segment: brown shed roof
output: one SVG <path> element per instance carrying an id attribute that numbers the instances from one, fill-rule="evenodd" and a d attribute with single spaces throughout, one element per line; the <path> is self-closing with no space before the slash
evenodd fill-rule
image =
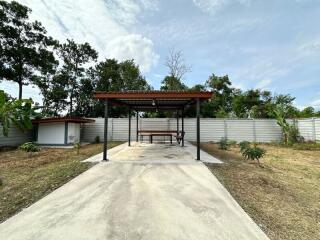
<path id="1" fill-rule="evenodd" d="M 95 122 L 95 120 L 91 119 L 84 118 L 78 117 L 55 117 L 51 118 L 47 118 L 39 119 L 32 120 L 32 123 L 45 123 L 62 122 L 81 123 L 86 123 Z"/>

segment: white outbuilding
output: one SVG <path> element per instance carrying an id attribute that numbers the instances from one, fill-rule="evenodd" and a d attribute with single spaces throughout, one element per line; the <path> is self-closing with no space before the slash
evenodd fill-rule
<path id="1" fill-rule="evenodd" d="M 80 142 L 81 138 L 80 133 L 81 135 L 81 125 L 87 123 L 94 122 L 94 120 L 90 119 L 75 117 L 55 117 L 57 118 L 52 118 L 36 119 L 32 121 L 35 129 L 35 139 L 38 145 L 55 146 L 65 146 L 72 145 L 77 142 Z"/>

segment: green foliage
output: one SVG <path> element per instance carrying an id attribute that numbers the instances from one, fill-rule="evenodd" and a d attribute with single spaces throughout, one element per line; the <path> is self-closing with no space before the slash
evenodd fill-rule
<path id="1" fill-rule="evenodd" d="M 298 127 L 294 125 L 290 125 L 288 133 L 288 143 L 291 144 L 298 143 L 296 142 L 301 142 L 302 139 L 301 138 Z"/>
<path id="2" fill-rule="evenodd" d="M 248 148 L 250 147 L 250 142 L 246 141 L 243 141 L 239 143 L 240 151 L 242 153 Z"/>
<path id="3" fill-rule="evenodd" d="M 303 143 L 297 143 L 293 144 L 293 149 L 297 150 L 301 150 L 316 151 L 320 151 L 320 143 L 314 142 L 307 142 Z"/>
<path id="4" fill-rule="evenodd" d="M 40 149 L 35 143 L 31 142 L 27 142 L 23 144 L 18 148 L 21 150 L 27 152 L 39 152 L 40 150 Z"/>
<path id="5" fill-rule="evenodd" d="M 105 61 L 98 63 L 94 69 L 94 77 L 90 77 L 93 79 L 95 91 L 117 91 L 140 90 L 149 90 L 152 88 L 150 86 L 142 75 L 139 69 L 138 65 L 135 64 L 133 60 L 129 60 L 120 62 L 114 59 L 106 59 Z M 104 105 L 100 102 L 94 101 L 92 105 L 92 112 L 88 115 L 94 117 L 99 116 L 103 116 L 104 112 Z M 116 107 L 110 108 L 110 117 L 121 117 L 127 115 L 127 109 L 121 105 Z M 91 95 L 90 97 L 92 102 Z"/>
<path id="6" fill-rule="evenodd" d="M 81 146 L 81 143 L 78 141 L 76 141 L 73 146 L 77 151 L 77 154 L 79 154 Z"/>
<path id="7" fill-rule="evenodd" d="M 94 142 L 95 143 L 97 144 L 100 143 L 100 137 L 98 136 L 96 136 Z"/>
<path id="8" fill-rule="evenodd" d="M 276 106 L 274 110 L 274 115 L 277 121 L 277 123 L 281 128 L 283 137 L 283 141 L 285 145 L 295 143 L 299 141 L 299 131 L 297 127 L 294 124 L 292 125 L 285 119 L 288 118 L 290 114 L 290 107 L 287 106 L 282 103 L 281 103 L 277 105 Z"/>
<path id="9" fill-rule="evenodd" d="M 259 147 L 255 144 L 252 147 L 250 144 L 246 143 L 243 142 L 242 146 L 241 147 L 241 152 L 244 158 L 251 160 L 256 160 L 260 166 L 260 158 L 262 158 L 266 153 L 267 152 L 263 149 Z"/>
<path id="10" fill-rule="evenodd" d="M 4 136 L 8 137 L 9 130 L 12 124 L 14 125 L 22 131 L 24 131 L 32 128 L 31 117 L 35 115 L 34 109 L 32 107 L 32 100 L 26 100 L 20 99 L 22 100 L 9 99 L 4 91 L 0 90 L 0 122 L 2 126 L 2 131 Z"/>
<path id="11" fill-rule="evenodd" d="M 4 79 L 18 83 L 19 87 L 19 99 L 22 99 L 22 89 L 23 85 L 27 85 L 34 82 L 33 81 L 44 68 L 49 69 L 56 63 L 52 50 L 52 48 L 58 43 L 50 37 L 47 37 L 45 28 L 37 21 L 31 22 L 29 19 L 30 9 L 14 1 L 9 2 L 0 0 L 0 79 Z"/>
<path id="12" fill-rule="evenodd" d="M 171 76 L 166 76 L 161 83 L 161 87 L 160 89 L 165 91 L 172 90 L 187 90 L 187 86 L 182 83 L 181 80 L 175 77 Z"/>
<path id="13" fill-rule="evenodd" d="M 229 144 L 227 138 L 220 138 L 222 139 L 218 142 L 219 146 L 219 149 L 224 150 L 228 150 L 229 146 Z"/>

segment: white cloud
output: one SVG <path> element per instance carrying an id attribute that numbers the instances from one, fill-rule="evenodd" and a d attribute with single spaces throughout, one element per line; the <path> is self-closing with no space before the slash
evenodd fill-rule
<path id="1" fill-rule="evenodd" d="M 298 50 L 304 55 L 319 54 L 320 54 L 320 40 L 318 39 L 316 40 L 315 40 L 305 43 L 300 46 Z"/>
<path id="2" fill-rule="evenodd" d="M 193 0 L 194 4 L 204 12 L 208 13 L 212 13 L 217 11 L 219 9 L 224 5 L 228 3 L 229 0 Z"/>
<path id="3" fill-rule="evenodd" d="M 238 3 L 244 5 L 250 5 L 252 1 L 253 0 L 193 0 L 193 3 L 204 12 L 209 13 L 214 13 L 223 7 L 229 4 L 236 3 Z"/>
<path id="4" fill-rule="evenodd" d="M 313 107 L 318 108 L 320 108 L 320 99 L 312 101 L 310 105 Z"/>
<path id="5" fill-rule="evenodd" d="M 154 65 L 158 62 L 159 56 L 153 52 L 153 45 L 152 41 L 140 35 L 134 34 L 129 34 L 131 35 L 120 36 L 114 39 L 108 43 L 107 48 L 110 57 L 114 57 L 120 60 L 124 60 L 134 58 L 136 62 L 140 65 L 142 72 L 146 72 Z"/>
<path id="6" fill-rule="evenodd" d="M 137 23 L 137 18 L 145 10 L 157 10 L 157 0 L 138 0 L 140 1 L 126 0 L 119 1 L 113 0 L 96 0 L 93 5 L 92 1 L 82 0 L 75 1 L 71 0 L 54 0 L 56 1 L 46 0 L 37 1 L 31 0 L 21 0 L 21 3 L 27 5 L 33 10 L 32 17 L 34 19 L 40 20 L 46 28 L 49 34 L 61 41 L 65 41 L 68 38 L 72 38 L 79 43 L 87 41 L 99 52 L 100 59 L 109 58 L 115 58 L 121 60 L 130 59 L 134 59 L 137 64 L 141 66 L 141 70 L 146 74 L 156 64 L 159 57 L 154 51 L 152 41 L 138 34 L 133 34 L 129 31 L 130 25 Z"/>
<path id="7" fill-rule="evenodd" d="M 256 88 L 261 89 L 266 89 L 272 82 L 272 80 L 270 79 L 264 79 L 260 81 L 256 84 Z"/>
<path id="8" fill-rule="evenodd" d="M 131 25 L 137 23 L 137 17 L 144 11 L 157 11 L 158 9 L 158 0 L 136 0 L 138 1 L 130 0 L 105 0 L 108 9 L 110 9 L 110 13 L 112 14 L 113 18 L 120 22 L 121 24 L 126 25 Z"/>

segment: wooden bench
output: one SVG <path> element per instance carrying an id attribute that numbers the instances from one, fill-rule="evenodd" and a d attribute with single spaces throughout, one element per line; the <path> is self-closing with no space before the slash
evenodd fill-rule
<path id="1" fill-rule="evenodd" d="M 172 145 L 172 138 L 175 137 L 176 137 L 177 142 L 180 144 L 184 136 L 184 132 L 183 134 L 182 131 L 168 130 L 138 130 L 138 134 L 142 139 L 143 142 L 143 136 L 149 136 L 149 142 L 152 143 L 153 143 L 153 137 L 156 136 L 162 136 L 166 137 L 166 136 L 170 137 L 170 142 Z M 180 134 L 181 132 L 181 136 Z"/>

